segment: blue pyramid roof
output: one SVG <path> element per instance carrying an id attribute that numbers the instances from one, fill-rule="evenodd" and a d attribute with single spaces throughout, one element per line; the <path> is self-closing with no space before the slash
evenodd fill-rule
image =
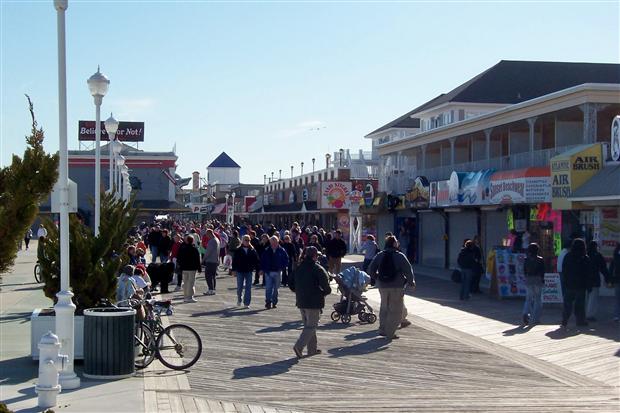
<path id="1" fill-rule="evenodd" d="M 222 152 L 209 166 L 208 164 L 208 168 L 216 167 L 217 168 L 241 168 L 233 159 L 224 152 Z"/>

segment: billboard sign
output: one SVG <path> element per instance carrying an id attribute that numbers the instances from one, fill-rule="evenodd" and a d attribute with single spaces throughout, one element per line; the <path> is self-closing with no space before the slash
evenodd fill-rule
<path id="1" fill-rule="evenodd" d="M 129 122 L 121 121 L 115 136 L 118 139 L 124 142 L 144 142 L 144 122 Z M 78 126 L 78 141 L 96 141 L 95 130 L 95 121 L 88 121 L 80 120 Z M 101 141 L 108 141 L 109 139 L 103 120 L 101 123 Z"/>

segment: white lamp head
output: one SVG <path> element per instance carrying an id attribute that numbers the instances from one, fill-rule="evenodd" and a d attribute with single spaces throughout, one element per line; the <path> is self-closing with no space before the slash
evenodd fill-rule
<path id="1" fill-rule="evenodd" d="M 117 131 L 119 126 L 119 122 L 113 117 L 112 112 L 110 116 L 105 122 L 105 128 L 109 136 L 112 137 L 116 134 Z"/>
<path id="2" fill-rule="evenodd" d="M 110 81 L 105 75 L 101 73 L 98 66 L 98 71 L 90 77 L 87 81 L 88 86 L 90 90 L 90 92 L 93 97 L 99 96 L 103 97 L 107 93 Z"/>

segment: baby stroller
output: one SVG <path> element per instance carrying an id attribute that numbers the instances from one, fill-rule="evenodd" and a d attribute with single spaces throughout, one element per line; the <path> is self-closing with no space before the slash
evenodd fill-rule
<path id="1" fill-rule="evenodd" d="M 357 315 L 359 320 L 370 324 L 375 323 L 377 318 L 373 311 L 372 307 L 368 304 L 367 299 L 363 294 L 364 288 L 370 281 L 370 277 L 365 273 L 354 267 L 349 267 L 340 274 L 335 275 L 333 278 L 336 282 L 341 293 L 341 300 L 333 305 L 334 310 L 331 314 L 331 318 L 334 322 L 339 320 L 344 324 L 350 323 L 352 315 Z"/>

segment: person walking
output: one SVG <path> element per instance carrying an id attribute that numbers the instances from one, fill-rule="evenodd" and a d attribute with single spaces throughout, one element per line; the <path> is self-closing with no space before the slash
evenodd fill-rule
<path id="1" fill-rule="evenodd" d="M 366 272 L 370 264 L 377 253 L 379 249 L 378 244 L 377 244 L 373 235 L 367 235 L 366 240 L 362 246 L 361 251 L 364 255 L 364 260 L 362 266 L 362 270 Z"/>
<path id="2" fill-rule="evenodd" d="M 586 245 L 584 240 L 580 238 L 576 238 L 572 242 L 570 250 L 566 255 L 563 262 L 563 271 L 565 283 L 565 291 L 561 327 L 566 328 L 571 315 L 574 312 L 577 322 L 577 326 L 588 326 L 585 314 L 585 296 L 588 283 L 590 268 L 590 261 L 586 251 Z"/>
<path id="3" fill-rule="evenodd" d="M 318 255 L 317 249 L 313 247 L 307 247 L 305 250 L 304 259 L 297 268 L 294 274 L 289 278 L 289 288 L 296 294 L 296 305 L 299 309 L 302 317 L 303 329 L 293 348 L 295 355 L 299 358 L 303 358 L 303 351 L 307 346 L 307 355 L 310 356 L 320 354 L 321 350 L 317 348 L 317 337 L 316 333 L 321 312 L 325 305 L 325 297 L 331 293 L 331 289 L 327 272 L 317 263 Z"/>
<path id="4" fill-rule="evenodd" d="M 28 229 L 26 232 L 24 237 L 25 249 L 28 250 L 30 241 L 33 236 L 33 232 L 31 228 L 28 228 Z"/>
<path id="5" fill-rule="evenodd" d="M 292 276 L 293 270 L 298 257 L 297 250 L 292 242 L 290 235 L 285 235 L 283 238 L 283 242 L 281 246 L 286 252 L 289 258 L 287 267 L 283 270 L 282 277 L 282 286 L 287 286 L 289 281 Z"/>
<path id="6" fill-rule="evenodd" d="M 458 255 L 457 262 L 460 268 L 462 276 L 461 281 L 460 300 L 469 300 L 470 296 L 470 291 L 472 278 L 477 265 L 473 241 L 468 239 L 467 239 Z"/>
<path id="7" fill-rule="evenodd" d="M 207 229 L 206 234 L 206 239 L 208 239 L 203 259 L 203 262 L 205 266 L 205 276 L 208 288 L 204 295 L 216 295 L 216 283 L 217 271 L 219 263 L 220 243 L 213 230 L 211 229 Z"/>
<path id="8" fill-rule="evenodd" d="M 476 264 L 473 270 L 470 291 L 475 294 L 481 293 L 480 287 L 480 283 L 481 277 L 484 271 L 482 250 L 480 244 L 479 236 L 475 235 L 472 240 L 473 244 L 474 257 Z M 529 243 L 524 245 L 529 245 Z"/>
<path id="9" fill-rule="evenodd" d="M 604 278 L 608 278 L 608 269 L 604 258 L 598 249 L 598 243 L 592 240 L 588 244 L 587 253 L 590 260 L 589 263 L 589 277 L 587 286 L 586 305 L 586 321 L 597 321 L 596 316 L 598 312 L 599 293 L 601 285 L 601 274 Z"/>
<path id="10" fill-rule="evenodd" d="M 395 333 L 399 326 L 405 327 L 411 323 L 406 318 L 407 312 L 404 302 L 404 295 L 406 286 L 415 289 L 416 285 L 412 266 L 406 256 L 398 250 L 399 244 L 395 236 L 389 236 L 385 242 L 385 249 L 377 254 L 369 265 L 368 274 L 376 280 L 376 284 L 379 290 L 381 299 L 379 319 L 379 335 L 384 336 L 390 340 L 399 338 Z"/>
<path id="11" fill-rule="evenodd" d="M 231 259 L 234 257 L 235 253 L 237 250 L 241 245 L 241 240 L 239 236 L 239 232 L 237 230 L 233 230 L 232 232 L 232 236 L 230 238 L 228 242 L 228 249 L 227 254 L 230 255 Z M 229 275 L 232 275 L 232 264 L 229 270 Z"/>
<path id="12" fill-rule="evenodd" d="M 522 313 L 523 325 L 528 325 L 532 326 L 539 323 L 542 307 L 542 299 L 541 295 L 544 282 L 545 265 L 543 258 L 539 255 L 539 246 L 535 243 L 528 244 L 526 256 L 524 263 L 524 269 L 527 293 Z"/>
<path id="13" fill-rule="evenodd" d="M 259 261 L 262 254 L 265 249 L 269 244 L 268 236 L 265 234 L 260 235 L 260 239 L 256 236 L 251 239 L 251 243 L 257 253 Z M 253 285 L 258 285 L 260 282 L 260 271 L 261 273 L 260 262 L 255 271 L 255 273 Z M 264 286 L 264 276 L 262 285 Z"/>
<path id="14" fill-rule="evenodd" d="M 614 288 L 614 292 L 615 300 L 613 317 L 615 322 L 620 321 L 620 242 L 618 242 L 614 250 L 608 273 L 608 275 L 605 279 L 608 288 Z"/>
<path id="15" fill-rule="evenodd" d="M 347 251 L 347 246 L 345 242 L 342 238 L 342 234 L 341 230 L 336 230 L 335 233 L 334 238 L 326 242 L 326 254 L 328 258 L 329 273 L 339 274 L 341 271 L 341 264 L 342 258 L 346 255 Z"/>
<path id="16" fill-rule="evenodd" d="M 243 304 L 245 308 L 249 308 L 251 301 L 252 273 L 260 263 L 258 255 L 251 243 L 251 237 L 248 235 L 243 235 L 241 242 L 241 246 L 234 252 L 232 263 L 232 270 L 237 279 L 237 306 L 241 306 L 242 302 L 242 292 L 243 294 Z"/>
<path id="17" fill-rule="evenodd" d="M 176 276 L 176 285 L 175 292 L 180 291 L 182 284 L 182 271 L 181 271 L 177 261 L 178 252 L 180 247 L 183 243 L 181 235 L 178 233 L 173 236 L 173 244 L 171 248 L 170 254 L 170 258 L 175 266 L 174 273 Z"/>
<path id="18" fill-rule="evenodd" d="M 169 235 L 169 230 L 165 229 L 161 231 L 161 237 L 158 244 L 158 253 L 161 263 L 167 263 L 169 259 L 171 249 L 173 245 L 173 241 Z"/>
<path id="19" fill-rule="evenodd" d="M 151 262 L 154 264 L 159 256 L 159 242 L 162 236 L 159 225 L 156 226 L 153 226 L 151 230 L 148 235 L 148 243 L 151 254 Z"/>
<path id="20" fill-rule="evenodd" d="M 37 239 L 39 239 L 42 237 L 46 237 L 47 239 L 48 233 L 43 224 L 40 224 L 38 229 L 37 232 Z"/>
<path id="21" fill-rule="evenodd" d="M 194 238 L 189 234 L 185 239 L 185 243 L 179 247 L 179 250 L 177 254 L 177 261 L 183 274 L 184 298 L 185 302 L 198 302 L 194 297 L 195 293 L 195 283 L 196 271 L 200 274 L 202 270 L 200 260 L 200 256 L 198 250 L 194 246 Z"/>
<path id="22" fill-rule="evenodd" d="M 280 286 L 282 272 L 288 265 L 289 258 L 284 249 L 279 244 L 278 236 L 270 236 L 269 241 L 270 245 L 263 253 L 261 257 L 261 267 L 265 281 L 266 286 L 265 295 L 265 309 L 277 308 L 278 296 L 278 290 Z"/>

